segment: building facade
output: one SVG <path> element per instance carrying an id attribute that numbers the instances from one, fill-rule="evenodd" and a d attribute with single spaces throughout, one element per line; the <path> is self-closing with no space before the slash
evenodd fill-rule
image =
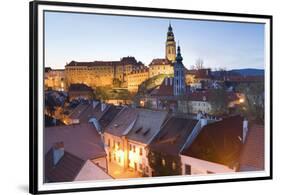
<path id="1" fill-rule="evenodd" d="M 117 87 L 127 87 L 128 83 L 127 82 L 127 75 L 133 71 L 140 69 L 144 66 L 141 62 L 137 62 L 134 57 L 125 57 L 118 61 L 105 61 L 83 62 L 79 62 L 73 61 L 65 66 L 65 74 L 67 86 L 68 86 L 74 83 L 83 83 L 94 88 L 101 86 L 108 86 L 113 87 L 114 84 Z"/>
<path id="2" fill-rule="evenodd" d="M 57 69 L 45 68 L 44 83 L 46 89 L 50 89 L 60 91 L 64 91 L 65 89 L 65 71 L 62 69 Z"/>
<path id="3" fill-rule="evenodd" d="M 143 68 L 138 70 L 135 70 L 128 74 L 127 81 L 128 79 L 128 89 L 129 91 L 134 93 L 138 91 L 138 88 L 140 84 L 149 78 L 149 69 L 146 67 Z"/>

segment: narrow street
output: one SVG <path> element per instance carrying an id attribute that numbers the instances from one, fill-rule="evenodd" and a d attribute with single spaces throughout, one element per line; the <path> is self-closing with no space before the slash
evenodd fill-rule
<path id="1" fill-rule="evenodd" d="M 139 173 L 135 171 L 131 168 L 127 168 L 126 170 L 122 167 L 119 165 L 115 163 L 112 162 L 108 164 L 108 171 L 109 175 L 116 179 L 123 178 L 137 178 L 141 177 L 140 173 Z"/>

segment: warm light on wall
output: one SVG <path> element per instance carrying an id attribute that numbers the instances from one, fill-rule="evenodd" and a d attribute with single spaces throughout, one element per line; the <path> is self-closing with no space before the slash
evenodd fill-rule
<path id="1" fill-rule="evenodd" d="M 239 101 L 239 103 L 244 103 L 245 99 L 244 101 L 244 98 L 240 98 Z"/>

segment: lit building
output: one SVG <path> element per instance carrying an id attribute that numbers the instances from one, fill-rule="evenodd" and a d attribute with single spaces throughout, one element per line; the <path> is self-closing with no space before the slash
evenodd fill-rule
<path id="1" fill-rule="evenodd" d="M 171 24 L 169 24 L 167 35 L 167 38 L 165 48 L 165 58 L 159 58 L 153 59 L 151 63 L 149 65 L 149 77 L 152 77 L 161 74 L 165 74 L 170 75 L 174 74 L 173 62 L 174 64 L 176 57 L 176 45 L 174 36 Z"/>
<path id="2" fill-rule="evenodd" d="M 176 43 L 174 37 L 173 30 L 171 24 L 169 24 L 167 35 L 166 46 L 166 59 L 170 60 L 168 61 L 174 62 L 176 58 Z"/>
<path id="3" fill-rule="evenodd" d="M 127 78 L 128 82 L 128 90 L 131 92 L 137 92 L 138 90 L 139 85 L 143 82 L 149 78 L 149 69 L 147 67 L 143 67 L 142 69 L 132 71 L 132 72 L 128 74 Z"/>
<path id="4" fill-rule="evenodd" d="M 44 80 L 44 84 L 46 89 L 50 89 L 60 91 L 64 91 L 65 89 L 65 71 L 62 69 L 57 69 L 45 68 Z"/>
<path id="5" fill-rule="evenodd" d="M 153 59 L 151 63 L 149 65 L 149 77 L 151 77 L 162 74 L 171 75 L 175 72 L 174 71 L 173 64 L 168 59 L 156 58 L 158 59 Z"/>
<path id="6" fill-rule="evenodd" d="M 104 61 L 84 62 L 80 62 L 72 61 L 65 66 L 65 74 L 67 86 L 74 83 L 83 83 L 94 88 L 100 86 L 108 86 L 112 87 L 116 83 L 121 87 L 127 87 L 127 75 L 134 70 L 140 69 L 144 66 L 141 62 L 137 62 L 134 57 L 125 57 L 118 61 Z"/>
<path id="7" fill-rule="evenodd" d="M 168 113 L 163 111 L 155 111 L 144 109 L 139 109 L 126 107 L 122 109 L 122 110 L 105 129 L 104 134 L 104 139 L 105 141 L 109 167 L 111 166 L 111 163 L 116 164 L 124 168 L 124 170 L 129 169 L 133 170 L 141 175 L 151 176 L 152 172 L 147 159 L 148 152 L 147 147 L 154 137 L 160 130 L 161 126 L 164 122 L 166 118 Z"/>

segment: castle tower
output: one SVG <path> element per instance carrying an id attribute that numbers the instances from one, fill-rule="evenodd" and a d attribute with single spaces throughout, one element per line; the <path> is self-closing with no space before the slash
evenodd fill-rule
<path id="1" fill-rule="evenodd" d="M 174 62 L 176 57 L 176 44 L 174 38 L 173 30 L 171 26 L 171 24 L 169 24 L 167 35 L 166 46 L 166 59 L 170 60 L 170 61 Z"/>
<path id="2" fill-rule="evenodd" d="M 176 96 L 184 95 L 186 92 L 185 76 L 184 71 L 185 73 L 185 69 L 184 66 L 182 62 L 183 59 L 180 52 L 180 48 L 178 45 L 176 61 L 174 64 L 174 83 L 173 94 Z"/>

